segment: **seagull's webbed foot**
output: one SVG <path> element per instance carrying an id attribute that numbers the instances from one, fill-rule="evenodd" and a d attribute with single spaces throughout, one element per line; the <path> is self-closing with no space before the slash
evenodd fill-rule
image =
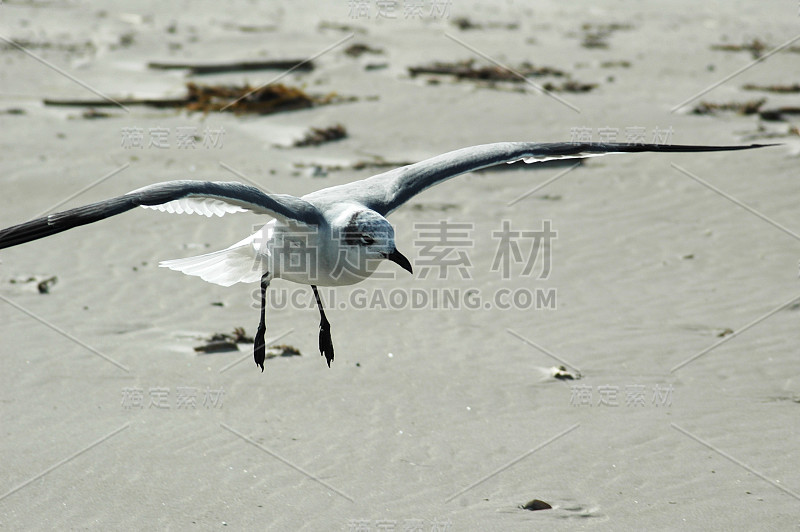
<path id="1" fill-rule="evenodd" d="M 270 282 L 269 277 L 269 271 L 261 277 L 261 310 L 260 321 L 254 340 L 254 360 L 256 365 L 260 367 L 262 372 L 264 371 L 264 363 L 266 356 L 265 334 L 266 330 L 265 319 L 265 313 L 266 299 L 265 294 Z"/>
<path id="2" fill-rule="evenodd" d="M 330 325 L 327 319 L 323 319 L 320 323 L 319 342 L 319 346 L 320 354 L 326 358 L 328 367 L 330 367 L 331 362 L 334 358 L 334 349 L 330 332 Z"/>
<path id="3" fill-rule="evenodd" d="M 259 324 L 254 340 L 254 360 L 257 366 L 260 366 L 262 373 L 264 370 L 264 362 L 266 357 L 265 340 L 265 336 L 266 328 L 263 324 Z"/>
<path id="4" fill-rule="evenodd" d="M 320 321 L 319 344 L 320 354 L 326 358 L 326 359 L 329 368 L 334 357 L 334 350 L 330 330 L 330 324 L 326 317 L 321 299 L 316 285 L 311 285 L 320 313 Z"/>

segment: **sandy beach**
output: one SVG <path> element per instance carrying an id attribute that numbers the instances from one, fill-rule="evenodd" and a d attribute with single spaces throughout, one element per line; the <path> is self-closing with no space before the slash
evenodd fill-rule
<path id="1" fill-rule="evenodd" d="M 242 328 L 252 337 L 258 323 L 258 284 L 223 287 L 159 267 L 157 262 L 226 248 L 268 221 L 249 212 L 211 219 L 142 209 L 0 252 L 0 527 L 9 530 L 307 530 L 311 531 L 722 530 L 794 530 L 800 523 L 800 281 L 798 19 L 797 3 L 589 2 L 451 2 L 1 2 L 0 7 L 0 227 L 119 195 L 155 182 L 179 179 L 238 181 L 297 196 L 467 146 L 502 141 L 638 141 L 671 144 L 782 144 L 774 147 L 727 153 L 613 155 L 566 165 L 518 165 L 470 173 L 424 192 L 389 217 L 397 232 L 397 247 L 415 264 L 414 276 L 387 262 L 376 277 L 353 287 L 323 289 L 337 354 L 329 370 L 317 349 L 318 315 L 310 288 L 276 280 L 267 311 L 267 336 L 303 354 L 270 358 L 261 374 L 245 341 L 234 352 L 197 353 L 212 335 Z M 132 100 L 184 98 L 189 82 L 206 86 L 285 85 L 310 96 L 308 108 L 266 114 L 133 104 Z M 194 74 L 148 67 L 149 62 L 201 64 L 310 59 L 308 68 Z M 343 139 L 295 147 L 311 129 L 346 129 Z M 102 105 L 45 105 L 44 100 L 92 100 Z M 535 498 L 553 507 L 535 512 L 521 508 Z M 433 259 L 435 246 L 448 252 L 449 266 Z M 555 231 L 536 253 L 535 236 Z M 449 244 L 430 235 L 450 227 Z"/>

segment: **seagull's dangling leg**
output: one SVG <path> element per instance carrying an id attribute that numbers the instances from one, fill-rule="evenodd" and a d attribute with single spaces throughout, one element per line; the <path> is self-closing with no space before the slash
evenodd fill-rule
<path id="1" fill-rule="evenodd" d="M 330 330 L 330 325 L 326 317 L 321 299 L 318 292 L 317 286 L 311 284 L 321 316 L 319 338 L 319 347 L 321 356 L 325 356 L 329 368 L 331 363 L 334 358 L 334 350 Z"/>
<path id="2" fill-rule="evenodd" d="M 269 275 L 269 271 L 261 277 L 261 309 L 260 322 L 254 340 L 254 358 L 256 365 L 261 367 L 261 371 L 264 372 L 264 363 L 266 356 L 265 336 L 266 328 L 265 321 L 266 291 L 270 282 Z"/>

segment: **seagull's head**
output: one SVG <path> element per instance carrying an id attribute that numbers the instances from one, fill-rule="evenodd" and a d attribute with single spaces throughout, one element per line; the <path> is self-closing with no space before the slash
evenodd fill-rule
<path id="1" fill-rule="evenodd" d="M 408 272 L 413 273 L 412 266 L 409 260 L 395 248 L 394 227 L 382 216 L 371 209 L 362 209 L 349 214 L 341 234 L 342 242 L 348 248 L 348 254 L 353 254 L 360 258 L 357 262 L 365 265 L 371 274 L 377 266 L 377 260 L 387 259 L 397 264 Z"/>

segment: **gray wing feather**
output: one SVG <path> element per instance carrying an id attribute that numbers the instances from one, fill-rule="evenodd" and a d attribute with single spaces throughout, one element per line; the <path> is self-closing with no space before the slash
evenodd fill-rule
<path id="1" fill-rule="evenodd" d="M 425 189 L 464 173 L 514 161 L 539 162 L 555 159 L 580 158 L 616 153 L 655 152 L 663 153 L 729 151 L 757 148 L 772 145 L 716 146 L 605 143 L 543 143 L 505 142 L 463 148 L 356 182 L 326 189 L 324 195 L 326 200 L 345 201 L 354 201 L 374 210 L 385 216 Z M 317 201 L 317 192 L 304 197 Z"/>
<path id="2" fill-rule="evenodd" d="M 208 198 L 221 200 L 254 212 L 279 218 L 295 220 L 309 224 L 319 223 L 321 219 L 319 211 L 311 204 L 299 198 L 289 195 L 267 194 L 254 187 L 234 182 L 214 182 L 181 180 L 155 184 L 131 192 L 122 196 L 38 218 L 0 231 L 0 249 L 6 248 L 48 236 L 79 226 L 95 222 L 127 211 L 139 206 L 153 206 L 184 198 Z"/>

